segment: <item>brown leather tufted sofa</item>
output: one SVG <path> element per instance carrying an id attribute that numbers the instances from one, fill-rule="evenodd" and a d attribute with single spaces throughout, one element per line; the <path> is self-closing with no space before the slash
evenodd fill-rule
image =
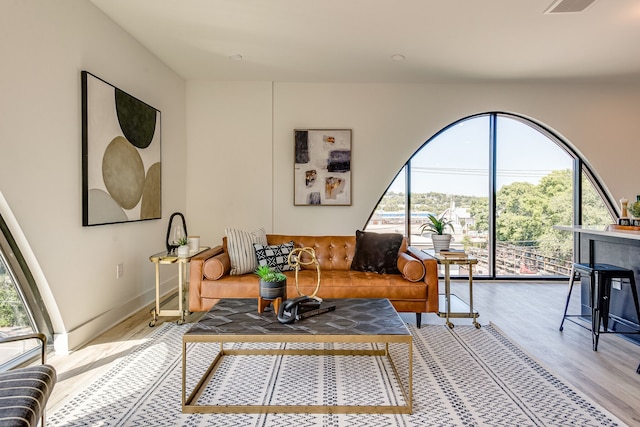
<path id="1" fill-rule="evenodd" d="M 350 267 L 355 254 L 356 236 L 305 236 L 267 235 L 268 245 L 275 245 L 293 241 L 296 247 L 312 247 L 320 264 L 321 282 L 318 296 L 322 298 L 388 298 L 398 312 L 415 312 L 418 326 L 421 322 L 421 312 L 438 312 L 438 273 L 436 261 L 415 248 L 407 246 L 404 240 L 399 252 L 399 265 L 406 274 L 380 274 L 373 272 L 350 271 Z M 190 263 L 189 310 L 193 312 L 208 311 L 220 298 L 258 298 L 258 279 L 255 274 L 229 275 L 230 263 L 226 247 L 226 237 L 222 244 L 193 257 Z M 311 294 L 315 289 L 317 278 L 315 265 L 300 270 L 298 277 L 301 292 L 306 295 Z M 287 271 L 287 296 L 291 298 L 297 296 L 294 271 Z M 425 272 L 423 279 L 416 281 L 407 280 L 405 276 L 411 278 L 412 269 L 417 268 Z"/>

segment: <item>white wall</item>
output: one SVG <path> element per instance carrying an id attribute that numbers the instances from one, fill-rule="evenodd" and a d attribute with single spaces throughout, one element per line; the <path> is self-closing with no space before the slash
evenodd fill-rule
<path id="1" fill-rule="evenodd" d="M 154 293 L 155 274 L 148 256 L 163 249 L 168 213 L 185 209 L 186 163 L 185 82 L 86 0 L 23 0 L 0 2 L 0 145 L 0 190 L 15 219 L 13 234 L 23 234 L 30 246 L 24 248 L 53 318 L 58 339 L 57 348 L 64 351 L 66 338 L 70 347 L 78 345 L 152 301 Z M 163 220 L 82 228 L 81 107 L 80 70 L 87 70 L 162 111 L 162 194 Z M 124 263 L 124 276 L 117 281 L 115 272 L 117 263 Z"/>
<path id="2" fill-rule="evenodd" d="M 616 199 L 640 194 L 640 186 L 635 171 L 637 138 L 640 133 L 640 84 L 468 84 L 446 85 L 396 84 L 337 84 L 183 81 L 86 0 L 24 0 L 0 2 L 0 160 L 0 210 L 10 218 L 25 252 L 54 319 L 56 332 L 73 348 L 153 300 L 154 270 L 148 256 L 163 249 L 168 217 L 174 211 L 185 212 L 190 234 L 200 234 L 204 245 L 218 245 L 226 227 L 252 228 L 262 226 L 270 232 L 298 234 L 352 234 L 364 224 L 384 189 L 407 158 L 433 134 L 462 117 L 489 111 L 507 111 L 527 116 L 554 129 L 586 157 Z M 82 200 L 80 70 L 89 71 L 162 111 L 163 220 L 83 228 L 80 221 Z M 293 207 L 293 128 L 353 128 L 353 205 L 349 207 Z M 168 268 L 163 269 L 164 290 L 168 290 L 174 271 Z M 124 277 L 116 281 L 115 266 L 124 262 Z"/>
<path id="3" fill-rule="evenodd" d="M 202 245 L 212 246 L 219 245 L 225 228 L 255 229 L 260 226 L 270 230 L 273 216 L 272 193 L 272 83 L 252 82 L 247 83 L 191 81 L 187 83 L 187 136 L 193 143 L 187 150 L 187 226 L 190 234 L 200 235 Z"/>
<path id="4" fill-rule="evenodd" d="M 636 163 L 635 149 L 640 131 L 640 85 L 616 84 L 345 84 L 274 83 L 272 104 L 263 99 L 265 88 L 255 84 L 232 83 L 233 92 L 240 92 L 247 103 L 259 96 L 264 104 L 262 109 L 220 109 L 227 99 L 209 88 L 213 86 L 223 93 L 227 83 L 188 82 L 188 139 L 189 165 L 197 153 L 205 152 L 213 159 L 227 152 L 229 143 L 241 144 L 243 152 L 262 153 L 266 165 L 259 166 L 252 162 L 240 171 L 236 162 L 215 162 L 215 171 L 189 171 L 187 204 L 190 218 L 199 223 L 208 244 L 218 244 L 226 226 L 254 227 L 260 225 L 275 233 L 292 234 L 350 234 L 363 227 L 381 195 L 405 161 L 429 138 L 452 122 L 474 114 L 492 111 L 510 112 L 525 116 L 549 127 L 577 149 L 597 172 L 616 200 L 624 196 L 631 198 L 640 193 L 640 180 L 633 171 Z M 310 207 L 293 205 L 293 131 L 297 128 L 353 128 L 352 166 L 353 182 L 352 207 Z M 251 200 L 257 187 L 272 189 L 273 217 L 260 212 L 261 204 Z M 272 109 L 273 117 L 272 141 L 267 129 L 253 128 L 253 122 L 262 124 Z M 247 132 L 240 123 L 250 123 L 255 137 L 248 139 L 236 137 L 237 132 Z M 220 137 L 213 139 L 205 122 L 215 117 L 216 122 L 226 125 L 214 126 Z M 239 197 L 244 201 L 229 208 L 228 202 Z M 273 177 L 268 176 L 270 162 L 273 162 Z M 211 193 L 215 188 L 215 197 L 200 197 Z M 267 152 L 273 144 L 273 154 Z M 214 216 L 216 221 L 207 223 Z"/>

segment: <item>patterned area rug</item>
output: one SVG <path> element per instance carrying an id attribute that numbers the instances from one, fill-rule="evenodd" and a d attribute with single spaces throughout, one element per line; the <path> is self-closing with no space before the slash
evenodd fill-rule
<path id="1" fill-rule="evenodd" d="M 156 329 L 146 341 L 90 386 L 48 417 L 48 426 L 221 426 L 515 426 L 615 426 L 624 424 L 535 362 L 492 326 L 475 327 L 460 325 L 451 330 L 445 326 L 426 325 L 419 329 L 409 326 L 414 337 L 413 410 L 412 415 L 325 414 L 181 414 L 181 335 L 191 326 L 166 323 Z M 201 399 L 200 403 L 299 404 L 405 404 L 401 392 L 385 358 L 359 356 L 228 356 L 223 362 Z M 189 345 L 188 389 L 193 387 L 215 353 L 215 348 L 208 344 Z M 398 371 L 404 372 L 407 361 L 403 354 L 407 347 L 391 346 Z"/>

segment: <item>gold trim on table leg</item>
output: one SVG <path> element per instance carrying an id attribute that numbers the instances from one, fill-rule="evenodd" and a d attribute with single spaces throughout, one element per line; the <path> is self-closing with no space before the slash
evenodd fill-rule
<path id="1" fill-rule="evenodd" d="M 413 384 L 413 356 L 412 339 L 410 335 L 407 340 L 394 341 L 398 344 L 407 346 L 408 360 L 408 391 L 399 374 L 389 351 L 389 342 L 384 342 L 385 346 L 382 350 L 375 344 L 371 350 L 306 350 L 284 349 L 224 349 L 224 343 L 220 341 L 220 350 L 198 383 L 186 399 L 186 348 L 188 342 L 196 343 L 204 341 L 199 340 L 187 341 L 183 338 L 183 348 L 182 413 L 318 413 L 322 414 L 331 413 L 372 413 L 395 414 L 412 414 Z M 213 377 L 224 357 L 231 355 L 357 355 L 386 356 L 390 363 L 406 404 L 402 405 L 252 405 L 197 405 L 197 401 L 204 392 L 207 385 Z M 215 342 L 208 339 L 206 342 Z"/>
<path id="2" fill-rule="evenodd" d="M 184 400 L 184 396 L 186 395 L 186 366 L 185 359 L 183 359 L 183 413 L 186 406 L 196 406 L 191 404 L 197 401 L 205 390 L 206 386 L 215 373 L 225 355 L 224 349 L 220 350 L 208 368 L 194 388 L 189 397 Z M 186 350 L 186 343 L 183 350 Z"/>
<path id="3" fill-rule="evenodd" d="M 412 372 L 412 341 L 406 343 L 408 350 L 408 391 L 406 391 L 403 383 L 393 360 L 390 353 L 387 351 L 387 358 L 390 363 L 395 376 L 400 386 L 404 398 L 407 403 L 406 407 L 408 407 L 408 412 L 402 412 L 405 413 L 412 414 L 412 395 L 413 389 L 412 385 L 413 381 Z M 385 343 L 387 350 L 389 343 Z"/>

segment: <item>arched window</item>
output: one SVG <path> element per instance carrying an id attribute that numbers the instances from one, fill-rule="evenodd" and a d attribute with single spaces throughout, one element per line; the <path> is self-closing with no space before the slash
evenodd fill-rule
<path id="1" fill-rule="evenodd" d="M 44 333 L 50 340 L 52 336 L 51 323 L 37 288 L 35 281 L 9 228 L 1 214 L 0 215 L 0 336 L 5 337 L 37 332 Z M 27 340 L 16 343 L 3 344 L 0 350 L 0 371 L 16 365 L 38 353 L 39 349 L 38 344 L 35 340 Z"/>
<path id="2" fill-rule="evenodd" d="M 430 236 L 419 231 L 428 214 L 444 216 L 453 223 L 453 247 L 463 249 L 479 259 L 478 270 L 474 275 L 489 277 L 559 277 L 568 275 L 573 252 L 572 234 L 555 230 L 551 226 L 568 224 L 607 225 L 616 217 L 613 206 L 587 166 L 575 151 L 548 130 L 526 118 L 504 113 L 488 113 L 467 118 L 452 124 L 428 140 L 407 162 L 383 195 L 369 219 L 366 231 L 402 232 L 412 245 L 427 249 L 432 248 Z"/>

